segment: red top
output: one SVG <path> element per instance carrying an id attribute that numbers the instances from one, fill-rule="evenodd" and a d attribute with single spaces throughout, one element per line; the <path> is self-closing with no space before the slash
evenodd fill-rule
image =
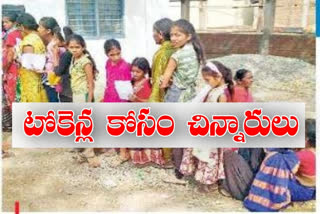
<path id="1" fill-rule="evenodd" d="M 247 89 L 243 88 L 244 87 L 235 86 L 234 89 L 231 102 L 253 102 L 253 100 L 251 92 Z"/>
<path id="2" fill-rule="evenodd" d="M 16 30 L 15 30 L 11 32 L 10 32 L 7 37 L 5 41 L 4 42 L 4 46 L 8 46 L 13 47 L 15 46 L 17 42 L 17 38 L 20 39 L 22 39 L 22 36 L 20 31 Z"/>
<path id="3" fill-rule="evenodd" d="M 150 80 L 146 78 L 142 80 L 141 81 L 141 82 L 136 84 L 134 87 L 134 92 L 135 96 L 141 99 L 148 99 L 151 94 L 151 85 L 149 81 Z"/>
<path id="4" fill-rule="evenodd" d="M 315 153 L 311 151 L 307 150 L 303 150 L 296 152 L 296 154 L 300 162 L 300 165 L 298 171 L 299 174 L 311 176 L 315 176 L 315 166 L 316 160 Z"/>

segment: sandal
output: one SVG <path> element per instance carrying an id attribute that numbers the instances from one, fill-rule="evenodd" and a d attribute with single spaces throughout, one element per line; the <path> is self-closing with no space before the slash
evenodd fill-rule
<path id="1" fill-rule="evenodd" d="M 219 193 L 225 197 L 231 198 L 232 197 L 230 193 L 226 190 L 224 188 L 220 187 L 221 188 L 218 188 Z"/>

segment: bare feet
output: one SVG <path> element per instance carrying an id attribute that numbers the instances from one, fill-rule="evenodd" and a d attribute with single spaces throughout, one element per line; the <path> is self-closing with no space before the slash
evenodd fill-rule
<path id="1" fill-rule="evenodd" d="M 109 157 L 117 155 L 117 151 L 116 153 L 115 149 L 111 148 L 112 149 L 103 148 L 101 149 L 100 150 L 99 148 L 98 153 L 106 157 Z"/>
<path id="2" fill-rule="evenodd" d="M 100 167 L 101 164 L 99 158 L 95 155 L 94 150 L 93 148 L 87 148 L 83 151 L 81 156 L 86 159 L 86 160 L 89 164 L 89 167 L 94 167 L 92 168 Z"/>
<path id="3" fill-rule="evenodd" d="M 89 162 L 89 167 L 91 167 L 96 168 L 101 166 L 101 164 L 99 158 L 96 156 L 88 158 L 87 157 L 88 164 Z"/>
<path id="4" fill-rule="evenodd" d="M 173 163 L 170 161 L 168 162 L 166 162 L 163 166 L 164 169 L 171 169 L 175 167 Z"/>

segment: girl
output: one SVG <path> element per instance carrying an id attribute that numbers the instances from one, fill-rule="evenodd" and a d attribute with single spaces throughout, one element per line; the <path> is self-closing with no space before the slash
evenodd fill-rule
<path id="1" fill-rule="evenodd" d="M 162 78 L 161 84 L 160 88 L 168 88 L 165 98 L 165 102 L 185 102 L 189 101 L 194 97 L 196 92 L 195 89 L 196 81 L 198 76 L 200 64 L 205 62 L 202 46 L 193 26 L 193 25 L 186 20 L 181 19 L 173 23 L 170 34 L 172 46 L 178 50 L 171 56 L 164 74 Z M 169 82 L 172 76 L 173 77 L 173 81 L 170 87 L 169 86 Z"/>
<path id="2" fill-rule="evenodd" d="M 200 64 L 205 61 L 202 46 L 193 26 L 193 25 L 186 20 L 182 19 L 174 22 L 170 31 L 170 38 L 172 46 L 177 50 L 170 58 L 166 69 L 163 76 L 160 78 L 162 79 L 160 87 L 162 89 L 168 88 L 165 97 L 165 102 L 185 102 L 189 101 L 194 97 L 196 92 L 195 87 L 199 71 Z M 179 171 L 183 153 L 183 149 L 179 148 L 174 148 L 172 151 L 172 156 L 175 167 L 176 178 L 182 177 Z M 169 88 L 169 82 L 173 76 L 173 82 Z"/>
<path id="3" fill-rule="evenodd" d="M 200 185 L 199 187 L 199 191 L 209 192 L 208 191 L 216 189 L 218 181 L 225 178 L 223 163 L 223 154 L 224 150 L 217 148 L 207 150 L 195 148 L 186 148 L 183 152 L 183 156 L 181 165 L 180 172 L 185 175 L 190 175 L 194 174 L 196 181 L 198 181 Z M 209 62 L 203 67 L 202 71 L 202 75 L 204 79 L 210 87 L 208 93 L 203 96 L 202 102 L 226 102 L 226 98 L 225 91 L 229 86 L 231 91 L 232 88 L 231 70 L 226 67 L 222 64 L 218 62 Z M 226 85 L 227 82 L 230 86 Z"/>
<path id="4" fill-rule="evenodd" d="M 72 102 L 72 92 L 70 84 L 70 77 L 69 68 L 71 63 L 72 57 L 72 56 L 71 52 L 67 50 L 67 51 L 61 54 L 59 58 L 57 58 L 54 62 L 54 73 L 59 77 L 61 77 L 60 84 L 62 88 L 60 93 L 59 94 L 59 98 L 60 102 Z M 73 31 L 68 27 L 64 27 L 63 30 L 65 36 L 65 40 L 69 40 L 68 39 L 73 33 Z M 60 38 L 61 46 L 65 46 L 63 39 Z"/>
<path id="5" fill-rule="evenodd" d="M 3 19 L 3 30 L 5 30 L 3 37 L 3 52 L 2 59 L 3 81 L 3 86 L 4 94 L 3 101 L 4 99 L 3 110 L 4 115 L 3 120 L 3 127 L 11 130 L 11 120 L 12 102 L 14 102 L 16 94 L 16 87 L 18 75 L 18 66 L 15 62 L 14 58 L 16 54 L 15 53 L 15 47 L 17 44 L 17 40 L 21 40 L 22 38 L 21 32 L 16 28 L 16 24 L 17 14 L 13 13 L 7 13 L 9 14 L 4 14 Z"/>
<path id="6" fill-rule="evenodd" d="M 60 28 L 56 20 L 52 17 L 44 17 L 40 19 L 38 30 L 39 34 L 47 48 L 47 52 L 46 57 L 47 59 L 44 72 L 42 75 L 42 82 L 46 91 L 49 101 L 50 102 L 59 102 L 58 95 L 57 91 L 56 90 L 55 85 L 50 84 L 48 80 L 48 75 L 51 74 L 52 76 L 57 59 L 62 52 L 66 51 L 63 49 L 57 51 L 57 48 L 59 40 L 56 38 L 61 38 L 62 36 L 60 30 Z"/>
<path id="7" fill-rule="evenodd" d="M 126 100 L 122 100 L 120 99 L 115 87 L 115 81 L 120 80 L 131 80 L 131 77 L 130 66 L 125 60 L 121 58 L 121 48 L 120 44 L 117 40 L 111 39 L 112 40 L 107 40 L 104 45 L 105 54 L 107 55 L 108 59 L 106 63 L 106 79 L 107 79 L 105 92 L 104 95 L 104 102 L 126 102 Z"/>
<path id="8" fill-rule="evenodd" d="M 151 93 L 151 86 L 150 81 L 148 77 L 151 77 L 151 69 L 147 60 L 148 59 L 142 58 L 135 58 L 131 64 L 132 78 L 133 89 L 134 93 L 128 99 L 132 102 L 147 102 Z"/>
<path id="9" fill-rule="evenodd" d="M 37 31 L 38 25 L 35 20 L 33 16 L 27 13 L 22 13 L 17 19 L 17 24 L 19 29 L 24 35 L 23 39 L 20 44 L 19 52 L 22 54 L 26 53 L 43 54 L 43 55 L 47 52 L 44 44 L 40 37 L 38 36 Z M 38 71 L 27 69 L 23 67 L 19 68 L 20 81 L 20 88 L 16 89 L 21 92 L 20 98 L 21 102 L 46 102 L 48 101 L 46 93 L 41 82 L 41 75 Z"/>
<path id="10" fill-rule="evenodd" d="M 120 99 L 115 87 L 115 81 L 120 80 L 124 81 L 126 80 L 131 81 L 131 70 L 130 66 L 121 56 L 121 47 L 118 41 L 114 39 L 110 39 L 105 42 L 104 46 L 105 54 L 107 55 L 108 59 L 105 66 L 106 70 L 106 81 L 107 79 L 106 86 L 104 96 L 104 102 L 127 102 L 127 100 Z M 125 148 L 120 148 L 120 160 L 116 161 L 117 162 L 112 165 L 116 166 L 121 163 L 127 161 L 129 158 L 129 154 Z M 113 153 L 113 149 L 108 152 Z"/>
<path id="11" fill-rule="evenodd" d="M 236 82 L 236 86 L 234 87 L 234 91 L 231 97 L 232 97 L 231 100 L 233 102 L 253 102 L 252 94 L 251 93 L 250 88 L 253 82 L 253 76 L 251 71 L 245 69 L 241 69 L 237 71 L 234 78 Z"/>
<path id="12" fill-rule="evenodd" d="M 68 38 L 67 45 L 68 49 L 72 55 L 72 59 L 70 67 L 71 85 L 73 96 L 73 100 L 75 103 L 94 102 L 94 82 L 97 71 L 95 63 L 89 52 L 86 49 L 86 45 L 84 40 L 81 35 L 73 34 Z M 88 161 L 90 167 L 96 167 L 100 166 L 100 162 L 97 156 L 96 156 L 93 147 L 84 149 L 82 157 Z"/>
<path id="13" fill-rule="evenodd" d="M 132 102 L 147 102 L 151 93 L 151 85 L 149 80 L 146 76 L 151 77 L 151 69 L 148 62 L 146 58 L 135 58 L 131 64 L 132 68 L 133 79 L 132 80 L 134 93 L 128 98 Z M 143 166 L 147 164 L 152 162 L 158 165 L 163 165 L 164 161 L 162 153 L 162 149 L 146 149 L 140 148 L 142 149 L 130 149 L 129 153 L 133 163 L 136 165 Z"/>

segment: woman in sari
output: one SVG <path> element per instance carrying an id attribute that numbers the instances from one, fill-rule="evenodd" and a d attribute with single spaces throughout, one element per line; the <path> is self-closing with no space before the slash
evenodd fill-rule
<path id="1" fill-rule="evenodd" d="M 230 150 L 226 150 L 224 153 L 224 167 L 226 178 L 223 182 L 222 188 L 219 189 L 222 194 L 226 196 L 231 196 L 236 199 L 242 200 L 248 195 L 251 184 L 256 174 L 259 169 L 260 165 L 264 158 L 264 152 L 262 148 L 239 148 L 238 152 Z M 236 81 L 236 85 L 234 86 L 231 94 L 227 93 L 227 98 L 228 102 L 253 102 L 252 96 L 249 90 L 253 82 L 253 77 L 251 72 L 245 69 L 241 69 L 236 72 L 234 79 Z"/>
<path id="2" fill-rule="evenodd" d="M 3 14 L 3 28 L 5 32 L 3 36 L 3 53 L 2 58 L 3 80 L 3 88 L 4 92 L 3 103 L 3 127 L 10 130 L 12 125 L 11 119 L 12 117 L 11 113 L 12 109 L 12 103 L 14 102 L 16 94 L 16 86 L 18 75 L 18 66 L 14 58 L 16 54 L 15 51 L 15 46 L 17 45 L 17 41 L 21 40 L 22 36 L 19 30 L 17 30 L 16 25 L 17 14 L 13 13 Z"/>
<path id="3" fill-rule="evenodd" d="M 164 90 L 160 89 L 160 77 L 164 72 L 171 56 L 174 52 L 174 49 L 171 44 L 170 39 L 170 31 L 173 21 L 167 18 L 163 18 L 155 22 L 153 26 L 153 37 L 156 44 L 161 46 L 154 55 L 153 59 L 152 68 L 152 91 L 148 102 L 164 102 Z M 172 156 L 172 148 L 163 148 L 163 155 L 166 162 L 164 167 L 167 168 L 173 167 L 171 162 Z"/>
<path id="4" fill-rule="evenodd" d="M 291 197 L 289 187 L 290 180 L 294 178 L 294 174 L 297 172 L 299 165 L 299 161 L 294 151 L 287 149 L 277 148 L 279 149 L 266 149 L 266 157 L 262 163 L 260 169 L 256 175 L 255 179 L 254 179 L 250 189 L 249 194 L 244 201 L 244 205 L 248 210 L 253 211 L 269 212 L 273 211 L 277 211 L 286 207 L 291 203 Z"/>
<path id="5" fill-rule="evenodd" d="M 45 45 L 37 33 L 38 24 L 37 23 L 33 16 L 27 13 L 23 13 L 18 17 L 17 22 L 20 30 L 24 36 L 20 44 L 20 54 L 28 53 L 32 53 L 41 55 L 45 55 L 46 51 Z M 32 70 L 25 68 L 22 66 L 19 70 L 20 79 L 21 95 L 21 102 L 46 102 L 48 101 L 46 93 L 41 82 L 41 71 Z"/>

